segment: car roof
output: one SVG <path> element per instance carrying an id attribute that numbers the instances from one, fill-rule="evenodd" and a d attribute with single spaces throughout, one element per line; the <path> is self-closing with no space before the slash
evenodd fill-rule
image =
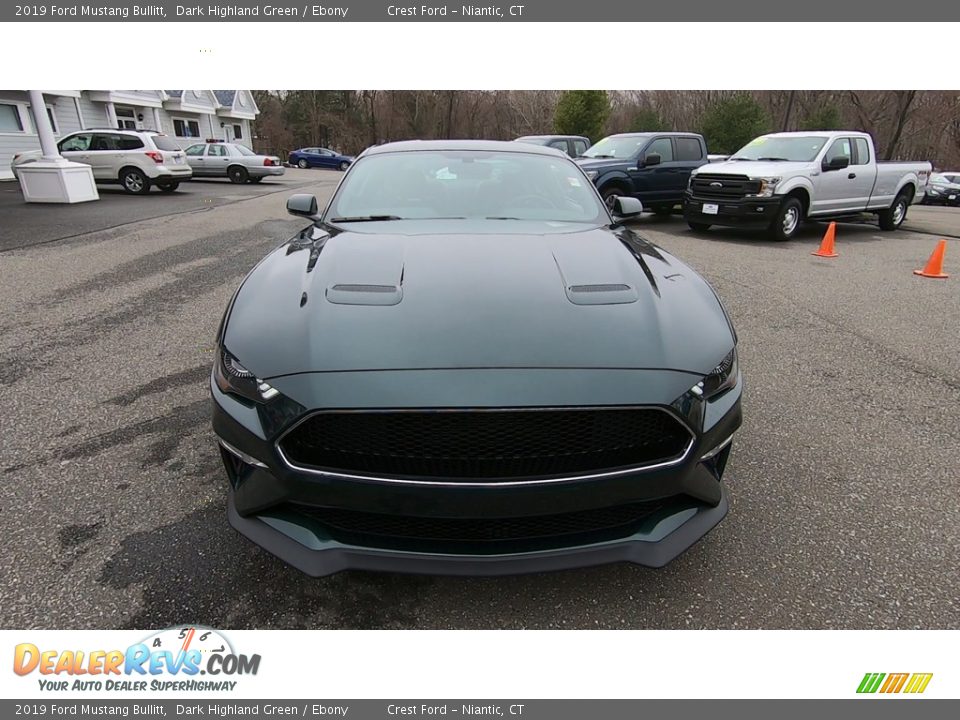
<path id="1" fill-rule="evenodd" d="M 518 137 L 515 141 L 518 140 L 533 138 L 541 139 L 586 139 L 586 136 L 568 135 L 562 135 L 542 134 L 540 135 L 526 135 Z"/>
<path id="2" fill-rule="evenodd" d="M 412 140 L 395 142 L 368 148 L 361 154 L 371 155 L 404 152 L 427 151 L 469 151 L 538 154 L 550 156 L 567 156 L 559 150 L 548 147 L 509 141 L 471 140 Z"/>

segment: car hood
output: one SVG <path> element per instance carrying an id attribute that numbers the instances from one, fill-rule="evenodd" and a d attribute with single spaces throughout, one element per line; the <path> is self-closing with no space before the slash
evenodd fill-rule
<path id="1" fill-rule="evenodd" d="M 942 192 L 949 192 L 960 191 L 960 184 L 956 183 L 936 183 L 930 182 L 927 187 L 930 189 L 934 189 L 938 190 Z"/>
<path id="2" fill-rule="evenodd" d="M 579 232 L 474 234 L 438 232 L 415 234 L 334 233 L 313 226 L 269 255 L 249 274 L 234 299 L 223 335 L 224 346 L 248 369 L 262 379 L 298 373 L 369 370 L 460 368 L 657 368 L 706 374 L 727 355 L 734 342 L 731 328 L 711 287 L 684 263 L 624 229 L 593 228 Z"/>
<path id="3" fill-rule="evenodd" d="M 805 162 L 779 161 L 725 161 L 703 165 L 694 171 L 694 175 L 701 173 L 718 174 L 743 175 L 754 178 L 767 177 L 773 177 L 801 172 L 810 167 L 811 163 Z"/>

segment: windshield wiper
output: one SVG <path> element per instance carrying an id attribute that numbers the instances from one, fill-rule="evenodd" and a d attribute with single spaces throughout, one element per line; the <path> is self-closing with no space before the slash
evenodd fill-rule
<path id="1" fill-rule="evenodd" d="M 329 222 L 338 223 L 363 222 L 405 220 L 401 216 L 392 215 L 369 215 L 367 216 L 357 216 L 339 217 L 331 218 Z"/>
<path id="2" fill-rule="evenodd" d="M 589 159 L 614 159 L 615 157 L 614 155 L 606 154 L 597 154 L 593 155 L 586 155 L 580 156 Z"/>
<path id="3" fill-rule="evenodd" d="M 735 161 L 751 161 L 751 159 L 750 158 L 742 157 L 732 157 L 728 160 Z"/>
<path id="4" fill-rule="evenodd" d="M 761 157 L 757 159 L 759 160 L 757 161 L 789 161 L 789 159 L 788 158 L 776 157 Z"/>

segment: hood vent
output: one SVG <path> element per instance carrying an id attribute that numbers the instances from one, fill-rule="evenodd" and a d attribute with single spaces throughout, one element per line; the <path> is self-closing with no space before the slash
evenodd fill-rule
<path id="1" fill-rule="evenodd" d="M 398 304 L 402 298 L 402 291 L 399 286 L 389 285 L 361 284 L 336 284 L 327 289 L 326 296 L 328 301 L 335 304 L 356 305 L 373 305 L 388 306 Z"/>
<path id="2" fill-rule="evenodd" d="M 604 284 L 594 284 L 574 285 L 566 287 L 568 299 L 573 303 L 579 305 L 596 305 L 623 304 L 636 302 L 638 298 L 638 293 L 632 286 L 621 283 L 608 283 Z"/>

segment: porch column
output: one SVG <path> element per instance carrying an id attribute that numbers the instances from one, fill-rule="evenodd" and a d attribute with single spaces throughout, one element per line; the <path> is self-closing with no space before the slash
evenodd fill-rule
<path id="1" fill-rule="evenodd" d="M 47 113 L 44 99 L 41 91 L 30 89 L 29 94 L 34 124 L 38 133 L 44 160 L 52 162 L 64 161 L 57 148 L 55 136 Z"/>
<path id="2" fill-rule="evenodd" d="M 161 118 L 159 108 L 153 107 L 154 126 L 154 130 L 158 132 L 164 132 L 161 124 Z"/>
<path id="3" fill-rule="evenodd" d="M 114 103 L 111 101 L 105 103 L 109 127 L 115 129 L 119 127 L 118 119 L 117 117 Z"/>

